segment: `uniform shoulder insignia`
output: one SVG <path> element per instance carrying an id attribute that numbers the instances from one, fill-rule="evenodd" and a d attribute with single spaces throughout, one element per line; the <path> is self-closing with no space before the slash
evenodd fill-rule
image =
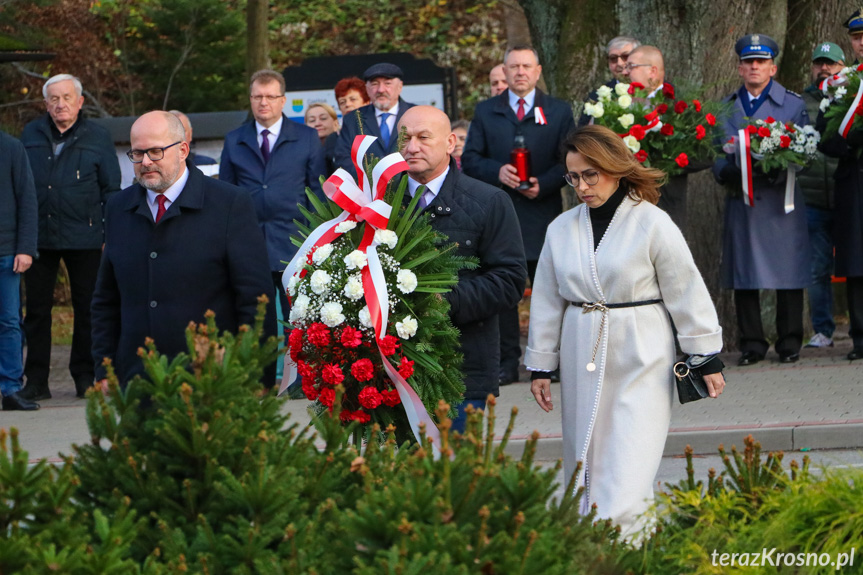
<path id="1" fill-rule="evenodd" d="M 800 94 L 786 88 L 786 93 L 787 93 L 802 99 L 802 97 Z"/>

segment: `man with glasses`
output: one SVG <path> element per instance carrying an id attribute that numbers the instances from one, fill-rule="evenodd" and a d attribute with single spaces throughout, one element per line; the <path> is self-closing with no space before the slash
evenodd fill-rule
<path id="1" fill-rule="evenodd" d="M 609 41 L 606 48 L 607 56 L 607 64 L 612 77 L 609 81 L 603 85 L 613 89 L 618 82 L 625 80 L 625 66 L 628 61 L 630 54 L 641 45 L 639 41 L 633 37 L 623 36 L 618 36 Z M 590 123 L 590 116 L 583 114 L 579 117 L 578 126 L 583 126 Z M 598 94 L 595 89 L 588 96 L 585 102 L 598 101 Z"/>
<path id="2" fill-rule="evenodd" d="M 143 115 L 131 126 L 131 149 L 127 154 L 134 167 L 137 183 L 111 198 L 107 207 L 105 247 L 92 306 L 93 320 L 93 355 L 99 380 L 105 379 L 104 357 L 110 359 L 122 386 L 144 370 L 136 350 L 152 337 L 159 351 L 170 358 L 187 350 L 185 329 L 189 322 L 202 322 L 207 311 L 213 310 L 218 328 L 236 333 L 240 325 L 253 323 L 258 296 L 273 294 L 266 249 L 249 194 L 244 190 L 206 176 L 187 161 L 189 150 L 181 121 L 169 112 L 155 111 Z M 271 311 L 268 315 L 264 333 L 275 334 L 275 318 Z M 274 373 L 270 372 L 265 384 L 274 385 Z"/>
<path id="3" fill-rule="evenodd" d="M 250 101 L 253 119 L 227 134 L 221 157 L 219 178 L 223 181 L 240 186 L 251 193 L 259 223 L 265 237 L 274 289 L 279 299 L 282 316 L 287 323 L 289 308 L 287 297 L 282 287 L 281 275 L 297 249 L 289 238 L 298 233 L 294 220 L 305 221 L 299 206 L 311 207 L 305 192 L 307 187 L 323 199 L 319 178 L 327 172 L 324 152 L 316 130 L 300 123 L 289 121 L 282 111 L 286 103 L 284 78 L 280 73 L 270 70 L 259 70 L 252 75 L 250 85 Z"/>
<path id="4" fill-rule="evenodd" d="M 33 173 L 39 206 L 38 255 L 25 274 L 26 312 L 24 327 L 27 344 L 27 355 L 24 372 L 28 384 L 18 395 L 32 401 L 51 398 L 49 379 L 51 361 L 52 311 L 59 266 L 62 259 L 68 273 L 74 320 L 69 370 L 74 382 L 77 397 L 82 397 L 94 381 L 94 366 L 92 362 L 90 306 L 104 240 L 104 204 L 120 187 L 120 169 L 112 139 L 107 130 L 83 118 L 80 113 L 84 102 L 81 80 L 69 74 L 60 74 L 50 78 L 42 87 L 47 113 L 26 125 L 21 136 Z"/>

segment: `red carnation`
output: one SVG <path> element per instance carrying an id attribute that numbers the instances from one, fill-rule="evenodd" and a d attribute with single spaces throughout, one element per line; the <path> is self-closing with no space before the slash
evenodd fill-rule
<path id="1" fill-rule="evenodd" d="M 646 135 L 645 129 L 642 125 L 638 124 L 634 124 L 629 130 L 629 134 L 636 138 L 638 140 L 642 140 Z"/>
<path id="2" fill-rule="evenodd" d="M 791 138 L 787 136 L 783 135 L 784 136 L 780 136 L 780 148 L 787 148 L 790 146 L 791 142 Z"/>
<path id="3" fill-rule="evenodd" d="M 696 139 L 699 140 L 703 139 L 706 135 L 706 129 L 701 125 L 697 125 L 695 130 L 696 132 Z"/>
<path id="4" fill-rule="evenodd" d="M 297 363 L 297 370 L 300 376 L 301 376 L 305 379 L 314 379 L 316 375 L 315 370 L 308 364 L 304 361 L 300 360 Z"/>
<path id="5" fill-rule="evenodd" d="M 288 340 L 291 359 L 296 362 L 301 351 L 302 351 L 303 337 L 304 332 L 300 329 L 294 329 L 290 332 Z"/>
<path id="6" fill-rule="evenodd" d="M 644 85 L 638 82 L 632 82 L 629 87 L 628 90 L 628 94 L 633 95 L 634 95 L 636 89 L 645 89 Z"/>
<path id="7" fill-rule="evenodd" d="M 383 402 L 386 406 L 393 407 L 401 403 L 400 397 L 397 390 L 393 389 L 394 390 L 385 390 L 380 392 Z"/>
<path id="8" fill-rule="evenodd" d="M 367 409 L 374 409 L 381 405 L 383 399 L 381 394 L 374 386 L 365 386 L 358 395 L 358 399 L 361 406 Z"/>
<path id="9" fill-rule="evenodd" d="M 770 137 L 771 133 L 770 129 L 764 126 L 762 126 L 757 129 L 757 133 L 760 137 L 765 138 Z"/>
<path id="10" fill-rule="evenodd" d="M 348 348 L 355 348 L 360 346 L 362 342 L 362 332 L 349 326 L 347 326 L 342 330 L 340 340 L 343 347 Z"/>
<path id="11" fill-rule="evenodd" d="M 786 130 L 790 133 L 795 133 L 796 131 L 793 126 L 792 124 L 785 124 L 785 126 Z"/>
<path id="12" fill-rule="evenodd" d="M 336 385 L 342 383 L 344 379 L 341 367 L 334 363 L 324 365 L 322 372 L 322 378 L 327 384 Z"/>
<path id="13" fill-rule="evenodd" d="M 399 374 L 405 379 L 407 379 L 413 375 L 414 371 L 414 362 L 405 357 L 402 357 L 398 370 Z"/>
<path id="14" fill-rule="evenodd" d="M 352 418 L 356 421 L 363 424 L 369 423 L 371 419 L 370 415 L 362 410 L 358 410 L 353 413 Z"/>
<path id="15" fill-rule="evenodd" d="M 716 119 L 714 115 L 710 113 L 705 114 L 705 118 L 709 126 L 715 126 L 716 124 Z"/>
<path id="16" fill-rule="evenodd" d="M 363 382 L 370 380 L 374 375 L 374 367 L 370 359 L 364 358 L 355 362 L 351 367 L 351 373 L 358 381 Z"/>
<path id="17" fill-rule="evenodd" d="M 663 94 L 666 98 L 674 100 L 675 96 L 675 92 L 672 85 L 668 83 L 664 83 L 662 89 Z M 663 111 L 659 113 L 664 113 Z"/>
<path id="18" fill-rule="evenodd" d="M 674 133 L 674 127 L 670 124 L 665 124 L 661 127 L 660 131 L 662 135 L 668 136 L 672 136 Z"/>
<path id="19" fill-rule="evenodd" d="M 321 389 L 319 394 L 319 398 L 320 403 L 329 408 L 332 408 L 335 397 L 335 389 L 324 387 L 326 388 Z"/>
<path id="20" fill-rule="evenodd" d="M 307 334 L 309 342 L 318 347 L 324 347 L 330 344 L 330 331 L 324 323 L 317 322 L 308 327 Z"/>
<path id="21" fill-rule="evenodd" d="M 692 102 L 693 107 L 694 107 L 697 112 L 701 112 L 702 108 L 702 105 L 700 101 L 696 99 L 695 98 Z"/>
<path id="22" fill-rule="evenodd" d="M 756 135 L 758 131 L 757 127 L 753 125 L 749 125 L 748 127 L 747 125 L 746 131 L 751 135 Z"/>
<path id="23" fill-rule="evenodd" d="M 646 151 L 642 149 L 635 153 L 634 155 L 637 160 L 641 163 L 643 163 L 648 160 L 648 155 Z"/>
<path id="24" fill-rule="evenodd" d="M 679 167 L 683 168 L 687 166 L 689 163 L 688 157 L 685 153 L 682 153 L 676 157 L 675 161 Z"/>
<path id="25" fill-rule="evenodd" d="M 771 124 L 775 122 L 776 121 L 772 116 L 768 116 L 765 121 L 767 124 Z"/>
<path id="26" fill-rule="evenodd" d="M 353 412 L 350 412 L 352 411 L 343 408 L 339 415 L 340 420 L 341 422 L 346 424 L 350 422 L 353 418 Z"/>
<path id="27" fill-rule="evenodd" d="M 302 390 L 309 401 L 314 401 L 318 396 L 318 392 L 312 383 L 308 382 L 304 380 L 302 386 Z"/>
<path id="28" fill-rule="evenodd" d="M 663 103 L 664 104 L 659 104 L 656 109 L 660 115 L 665 114 L 668 110 L 669 109 L 668 105 Z"/>
<path id="29" fill-rule="evenodd" d="M 675 103 L 674 110 L 677 114 L 681 114 L 682 113 L 688 108 L 688 104 L 685 101 L 681 100 Z"/>
<path id="30" fill-rule="evenodd" d="M 393 355 L 398 347 L 399 347 L 398 340 L 395 336 L 387 335 L 379 341 L 379 345 L 380 349 L 384 356 L 388 356 Z"/>
<path id="31" fill-rule="evenodd" d="M 863 71 L 863 64 L 860 64 L 859 66 L 858 64 L 857 71 Z"/>

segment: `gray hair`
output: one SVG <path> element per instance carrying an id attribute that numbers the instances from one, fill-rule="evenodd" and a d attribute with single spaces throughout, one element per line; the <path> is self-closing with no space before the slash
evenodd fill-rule
<path id="1" fill-rule="evenodd" d="M 461 128 L 468 132 L 470 126 L 470 122 L 464 119 L 461 119 L 451 122 L 451 130 L 453 131 L 459 128 Z"/>
<path id="2" fill-rule="evenodd" d="M 537 63 L 539 63 L 539 58 L 538 53 L 535 48 L 529 45 L 525 44 L 518 44 L 510 47 L 505 51 L 504 62 L 505 62 L 510 53 L 517 51 L 531 51 L 534 55 L 536 59 Z"/>
<path id="3" fill-rule="evenodd" d="M 76 92 L 80 98 L 83 94 L 83 89 L 81 81 L 75 76 L 68 74 L 58 74 L 48 79 L 43 86 L 42 89 L 43 98 L 48 99 L 47 90 L 48 86 L 59 82 L 71 80 L 73 82 Z"/>
<path id="4" fill-rule="evenodd" d="M 176 140 L 186 141 L 185 136 L 185 128 L 179 117 L 172 113 L 162 111 L 168 124 L 168 131 L 171 139 Z"/>
<path id="5" fill-rule="evenodd" d="M 638 40 L 632 37 L 626 36 L 619 36 L 612 39 L 607 45 L 606 49 L 607 53 L 611 53 L 612 49 L 624 46 L 631 43 L 633 49 L 637 48 L 642 45 Z"/>

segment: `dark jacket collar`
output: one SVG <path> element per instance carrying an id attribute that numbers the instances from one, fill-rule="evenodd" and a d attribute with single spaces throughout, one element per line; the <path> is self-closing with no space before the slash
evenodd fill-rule
<path id="1" fill-rule="evenodd" d="M 263 164 L 263 159 L 257 139 L 258 137 L 255 118 L 252 119 L 243 125 L 238 142 L 250 148 L 259 158 Z M 294 141 L 298 140 L 298 126 L 283 114 L 282 117 L 282 126 L 278 137 L 273 147 L 273 152 L 284 142 Z"/>
<path id="2" fill-rule="evenodd" d="M 533 114 L 526 113 L 523 119 L 519 121 L 515 113 L 509 105 L 509 91 L 508 89 L 493 98 L 494 102 L 493 108 L 493 112 L 503 115 L 516 124 L 535 121 Z M 534 105 L 532 110 L 538 107 L 543 107 L 546 105 L 545 100 L 546 96 L 539 88 L 535 88 L 535 92 Z"/>
<path id="3" fill-rule="evenodd" d="M 168 208 L 160 223 L 179 215 L 184 209 L 197 210 L 203 208 L 204 196 L 204 184 L 206 176 L 196 167 L 186 163 L 186 168 L 189 172 L 189 177 L 182 191 L 175 201 Z M 146 189 L 138 184 L 134 184 L 131 189 L 132 193 L 129 196 L 125 209 L 142 215 L 152 222 L 153 216 L 147 201 Z"/>

